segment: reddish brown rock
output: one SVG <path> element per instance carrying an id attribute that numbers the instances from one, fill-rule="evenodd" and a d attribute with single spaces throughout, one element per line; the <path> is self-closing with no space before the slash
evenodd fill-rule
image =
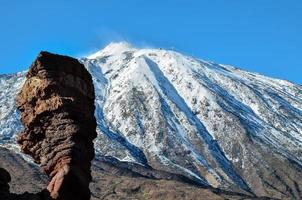
<path id="1" fill-rule="evenodd" d="M 91 180 L 90 168 L 94 153 L 93 140 L 96 136 L 96 121 L 94 115 L 94 101 L 95 95 L 91 76 L 82 64 L 77 60 L 70 57 L 57 55 L 46 52 L 41 52 L 31 66 L 27 75 L 27 79 L 23 87 L 16 100 L 18 109 L 21 111 L 21 120 L 25 128 L 18 139 L 20 145 L 23 152 L 33 157 L 34 161 L 40 165 L 42 169 L 51 179 L 47 188 L 53 198 L 63 200 L 83 200 L 90 199 L 90 195 L 89 184 Z"/>

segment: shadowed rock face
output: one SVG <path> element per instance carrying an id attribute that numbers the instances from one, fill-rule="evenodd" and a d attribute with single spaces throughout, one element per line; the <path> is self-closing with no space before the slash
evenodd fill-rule
<path id="1" fill-rule="evenodd" d="M 25 128 L 19 137 L 18 142 L 21 146 L 22 151 L 31 156 L 34 160 L 51 179 L 47 189 L 50 193 L 52 198 L 56 199 L 73 200 L 81 200 L 90 199 L 90 195 L 89 184 L 92 178 L 90 173 L 91 161 L 94 157 L 94 153 L 93 140 L 96 136 L 96 121 L 94 115 L 94 89 L 91 76 L 82 64 L 75 59 L 65 56 L 56 55 L 46 52 L 41 52 L 31 66 L 26 77 L 27 79 L 21 91 L 18 95 L 16 100 L 17 106 L 21 113 L 21 120 Z"/>

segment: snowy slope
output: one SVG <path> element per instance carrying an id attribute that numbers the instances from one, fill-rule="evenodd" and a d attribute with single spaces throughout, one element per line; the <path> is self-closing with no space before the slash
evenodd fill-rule
<path id="1" fill-rule="evenodd" d="M 14 143 L 14 136 L 15 138 L 17 132 L 21 130 L 22 126 L 20 121 L 19 119 L 19 115 L 16 111 L 15 100 L 15 98 L 20 89 L 25 81 L 25 77 L 26 73 L 25 72 L 21 72 L 16 74 L 10 75 L 0 75 L 0 106 L 1 104 L 0 111 L 0 144 L 6 143 L 11 144 L 9 143 Z"/>
<path id="2" fill-rule="evenodd" d="M 260 195 L 279 197 L 289 196 L 296 197 L 300 195 L 299 191 L 302 186 L 302 87 L 286 81 L 270 78 L 257 74 L 244 71 L 231 66 L 221 65 L 186 56 L 173 51 L 154 49 L 137 49 L 126 43 L 112 43 L 102 50 L 81 60 L 93 76 L 96 93 L 96 113 L 99 136 L 95 142 L 98 155 L 117 158 L 122 161 L 133 162 L 156 169 L 184 175 L 200 184 L 229 189 L 236 191 L 244 190 Z M 15 136 L 21 128 L 14 105 L 14 97 L 24 82 L 24 73 L 0 77 L 0 106 L 0 143 L 12 144 Z"/>

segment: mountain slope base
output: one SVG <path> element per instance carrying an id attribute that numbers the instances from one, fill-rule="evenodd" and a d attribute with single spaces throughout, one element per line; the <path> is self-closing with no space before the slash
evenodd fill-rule
<path id="1" fill-rule="evenodd" d="M 129 170 L 120 169 L 107 163 L 102 162 L 95 160 L 92 169 L 93 180 L 90 186 L 92 194 L 92 200 L 107 199 L 107 200 L 138 199 L 138 200 L 145 199 L 179 200 L 184 199 L 209 199 L 213 200 L 234 199 L 270 199 L 268 198 L 261 198 L 249 197 L 246 195 L 235 194 L 231 192 L 202 188 L 177 181 L 163 179 L 159 180 L 147 178 Z M 0 148 L 0 168 L 4 168 L 10 173 L 12 180 L 10 183 L 10 189 L 12 193 L 21 194 L 25 192 L 36 193 L 42 190 L 46 186 L 48 181 L 47 177 L 40 172 L 37 166 L 31 164 L 26 161 L 18 154 L 4 148 Z"/>

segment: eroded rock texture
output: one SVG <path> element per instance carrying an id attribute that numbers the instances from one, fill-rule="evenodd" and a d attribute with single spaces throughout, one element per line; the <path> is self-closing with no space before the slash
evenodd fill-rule
<path id="1" fill-rule="evenodd" d="M 33 157 L 34 161 L 41 166 L 42 170 L 52 179 L 47 188 L 53 199 L 70 200 L 83 200 L 90 199 L 90 195 L 89 184 L 92 178 L 90 173 L 91 161 L 94 157 L 94 153 L 93 140 L 96 136 L 96 121 L 94 115 L 94 101 L 95 95 L 91 76 L 82 64 L 77 60 L 70 57 L 57 55 L 46 52 L 41 52 L 31 66 L 26 78 L 27 79 L 21 91 L 18 95 L 16 100 L 18 109 L 21 111 L 21 120 L 25 128 L 18 139 L 20 145 L 23 152 Z"/>

